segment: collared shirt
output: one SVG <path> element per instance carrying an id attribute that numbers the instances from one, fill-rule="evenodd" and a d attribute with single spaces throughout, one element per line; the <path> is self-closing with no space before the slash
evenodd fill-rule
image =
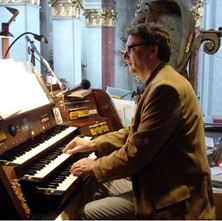
<path id="1" fill-rule="evenodd" d="M 137 105 L 139 101 L 141 97 L 141 96 L 143 93 L 145 89 L 148 85 L 155 77 L 159 72 L 165 65 L 166 63 L 163 62 L 159 64 L 151 73 L 144 83 L 140 92 L 136 97 L 135 102 Z"/>

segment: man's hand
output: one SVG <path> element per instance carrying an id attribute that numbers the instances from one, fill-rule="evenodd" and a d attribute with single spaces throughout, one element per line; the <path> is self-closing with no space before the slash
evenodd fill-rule
<path id="1" fill-rule="evenodd" d="M 93 167 L 95 163 L 95 160 L 94 160 L 87 158 L 83 158 L 73 164 L 70 170 L 70 171 L 74 176 L 78 176 L 82 174 L 85 174 L 94 175 L 93 171 Z"/>
<path id="2" fill-rule="evenodd" d="M 84 152 L 95 151 L 96 149 L 96 144 L 92 141 L 87 140 L 83 138 L 77 137 L 76 136 L 73 140 L 68 143 L 68 144 L 63 150 L 64 153 L 72 154 L 80 152 Z"/>
<path id="3" fill-rule="evenodd" d="M 218 165 L 222 162 L 222 145 L 221 144 L 217 146 L 217 147 L 214 151 L 212 155 L 212 157 L 215 163 Z"/>

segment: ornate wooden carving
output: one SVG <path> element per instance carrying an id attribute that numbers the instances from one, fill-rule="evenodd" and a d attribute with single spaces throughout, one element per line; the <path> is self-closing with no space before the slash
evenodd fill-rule
<path id="1" fill-rule="evenodd" d="M 197 91 L 197 76 L 198 78 L 197 67 L 198 51 L 202 43 L 204 42 L 203 48 L 205 53 L 209 54 L 213 54 L 217 52 L 220 47 L 221 41 L 220 37 L 222 36 L 222 29 L 217 30 L 207 30 L 209 31 L 204 30 L 200 30 L 199 34 L 196 37 L 194 42 L 192 46 L 190 61 L 189 76 L 188 78 L 192 85 L 195 91 Z"/>
<path id="2" fill-rule="evenodd" d="M 157 0 L 155 1 L 149 1 L 142 4 L 141 1 L 137 4 L 139 7 L 136 13 L 133 23 L 146 23 L 151 22 L 158 23 L 165 27 L 171 35 L 171 40 L 173 49 L 171 57 L 169 62 L 176 70 L 182 74 L 186 75 L 186 67 L 190 56 L 191 48 L 195 35 L 195 20 L 193 15 L 189 9 L 186 1 L 182 0 Z"/>
<path id="3" fill-rule="evenodd" d="M 171 56 L 170 63 L 177 71 L 186 76 L 191 83 L 196 93 L 197 91 L 198 67 L 198 51 L 202 43 L 204 42 L 203 48 L 205 53 L 209 54 L 213 54 L 217 52 L 220 46 L 220 38 L 222 35 L 222 27 L 218 30 L 200 30 L 196 35 L 195 28 L 195 19 L 200 19 L 200 10 L 203 5 L 205 1 L 203 0 L 198 0 L 192 10 L 188 9 L 187 1 L 181 0 L 157 0 L 153 1 L 151 0 L 146 3 L 142 3 L 142 0 L 137 2 L 138 9 L 136 12 L 134 23 L 144 23 L 151 22 L 158 23 L 162 25 L 170 32 L 171 36 L 172 44 L 174 51 Z M 189 62 L 189 70 L 186 69 Z"/>

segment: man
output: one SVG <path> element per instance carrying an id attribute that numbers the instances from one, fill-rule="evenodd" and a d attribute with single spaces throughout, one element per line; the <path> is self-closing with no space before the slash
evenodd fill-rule
<path id="1" fill-rule="evenodd" d="M 169 65 L 167 63 L 170 57 L 170 42 L 168 33 L 160 26 L 152 24 L 140 24 L 129 28 L 124 58 L 128 65 L 130 71 L 144 81 L 144 90 L 138 101 L 137 111 L 130 127 L 101 136 L 91 141 L 86 141 L 80 138 L 76 138 L 68 144 L 64 151 L 71 154 L 87 151 L 95 151 L 99 159 L 95 160 L 84 158 L 73 164 L 71 171 L 74 175 L 87 174 L 93 175 L 97 181 L 101 183 L 113 180 L 122 181 L 121 178 L 132 177 L 133 198 L 124 197 L 128 209 L 118 209 L 133 219 L 131 212 L 135 212 L 135 219 L 214 219 L 215 215 L 211 184 L 210 173 L 207 160 L 203 124 L 201 114 L 195 94 L 189 82 Z M 102 216 L 94 217 L 86 215 L 91 212 L 96 208 L 96 200 L 85 205 L 82 210 L 83 218 L 92 219 L 104 218 Z M 110 207 L 114 210 L 116 205 L 110 203 Z M 117 216 L 117 220 L 128 216 Z M 133 209 L 130 203 L 133 199 Z M 99 208 L 95 213 L 99 212 Z"/>

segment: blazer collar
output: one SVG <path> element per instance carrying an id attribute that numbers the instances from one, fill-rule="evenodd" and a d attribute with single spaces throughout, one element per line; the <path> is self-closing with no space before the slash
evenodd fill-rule
<path id="1" fill-rule="evenodd" d="M 156 76 L 159 72 L 165 65 L 167 63 L 163 62 L 159 64 L 151 73 L 145 82 L 144 82 L 141 93 L 143 93 L 143 92 L 145 89 L 149 84 Z"/>

